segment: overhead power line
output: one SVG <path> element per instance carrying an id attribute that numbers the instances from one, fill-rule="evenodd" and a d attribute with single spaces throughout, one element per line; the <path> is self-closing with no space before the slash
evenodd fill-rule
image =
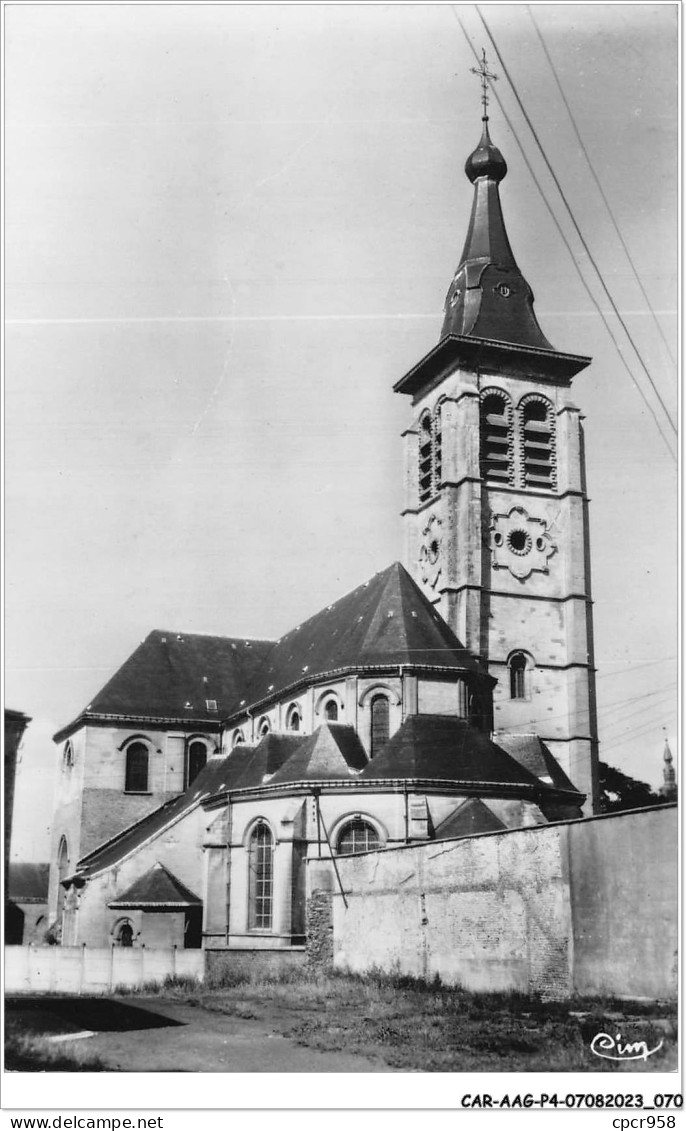
<path id="1" fill-rule="evenodd" d="M 496 53 L 501 66 L 545 164 L 557 188 L 566 210 L 585 251 L 594 269 L 605 294 L 616 316 L 620 322 L 642 368 L 667 418 L 669 424 L 676 436 L 677 429 L 657 387 L 629 330 L 619 310 L 579 226 L 559 180 L 542 145 L 532 121 L 520 97 L 516 86 L 503 59 L 493 35 L 483 14 L 477 4 L 476 10 Z"/>
<path id="2" fill-rule="evenodd" d="M 609 200 L 598 177 L 578 128 L 572 111 L 564 91 L 555 66 L 533 12 L 530 5 L 526 5 L 528 13 L 532 22 L 551 70 L 579 144 L 591 174 L 605 205 L 618 238 L 624 251 L 638 285 L 672 363 L 677 364 L 668 341 L 645 289 L 628 247 L 623 237 Z"/>
<path id="3" fill-rule="evenodd" d="M 582 284 L 605 326 L 623 365 L 649 411 L 671 457 L 676 461 L 676 456 L 653 408 L 640 385 L 636 381 L 609 322 L 591 289 L 577 261 L 573 250 L 566 236 L 529 160 L 512 122 L 497 91 L 491 87 L 492 91 L 507 124 L 517 144 L 525 164 L 546 208 L 549 213 L 568 252 Z M 463 22 L 453 7 L 450 7 L 475 58 L 479 58 Z"/>

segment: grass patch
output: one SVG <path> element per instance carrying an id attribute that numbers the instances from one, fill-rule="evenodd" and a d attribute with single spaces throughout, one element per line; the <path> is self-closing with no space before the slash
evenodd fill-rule
<path id="1" fill-rule="evenodd" d="M 270 1022 L 276 1030 L 303 1045 L 328 1052 L 345 1052 L 380 1059 L 393 1068 L 409 1071 L 534 1071 L 581 1072 L 666 1071 L 677 1068 L 676 1007 L 668 1004 L 579 998 L 568 1001 L 548 1001 L 536 995 L 511 992 L 473 993 L 444 984 L 437 978 L 429 982 L 403 975 L 374 970 L 364 975 L 334 973 L 322 975 L 291 971 L 239 976 L 203 986 L 194 998 L 198 1006 L 210 1011 Z M 596 1057 L 589 1048 L 594 1034 L 601 1032 L 621 1032 L 625 1041 L 644 1040 L 651 1049 L 663 1042 L 663 1047 L 647 1061 L 615 1062 Z"/>
<path id="2" fill-rule="evenodd" d="M 72 1042 L 54 1042 L 43 1036 L 28 1035 L 15 1026 L 11 1018 L 6 1018 L 5 1031 L 5 1070 L 19 1072 L 93 1072 L 112 1071 L 87 1049 L 87 1041 L 79 1040 Z"/>

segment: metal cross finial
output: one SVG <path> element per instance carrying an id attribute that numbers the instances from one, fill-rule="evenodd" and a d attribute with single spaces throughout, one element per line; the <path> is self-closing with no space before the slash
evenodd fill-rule
<path id="1" fill-rule="evenodd" d="M 470 68 L 471 72 L 479 76 L 481 80 L 482 87 L 483 121 L 488 121 L 488 113 L 487 109 L 489 100 L 487 92 L 488 86 L 488 80 L 497 81 L 498 76 L 488 70 L 485 49 L 486 48 L 482 48 L 482 57 L 478 67 Z"/>

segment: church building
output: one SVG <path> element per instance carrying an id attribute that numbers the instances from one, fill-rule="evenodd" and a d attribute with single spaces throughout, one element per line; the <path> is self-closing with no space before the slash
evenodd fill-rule
<path id="1" fill-rule="evenodd" d="M 571 399 L 571 381 L 591 359 L 558 351 L 545 338 L 535 316 L 532 292 L 514 258 L 504 225 L 499 187 L 507 172 L 506 161 L 490 139 L 485 97 L 481 138 L 464 169 L 475 191 L 464 250 L 447 295 L 440 340 L 394 387 L 409 400 L 405 450 L 404 557 L 276 640 L 204 636 L 169 630 L 153 631 L 81 713 L 55 735 L 60 761 L 53 830 L 48 917 L 61 944 L 268 949 L 302 945 L 305 937 L 311 861 L 329 861 L 333 873 L 337 856 L 563 820 L 594 812 L 597 796 L 597 744 L 587 505 L 581 413 Z"/>

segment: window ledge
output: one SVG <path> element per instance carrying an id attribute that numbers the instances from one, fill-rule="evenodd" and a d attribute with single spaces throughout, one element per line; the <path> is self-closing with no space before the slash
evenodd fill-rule
<path id="1" fill-rule="evenodd" d="M 127 795 L 148 796 L 152 796 L 153 791 L 149 790 L 142 791 L 140 790 L 126 790 L 122 791 Z"/>

